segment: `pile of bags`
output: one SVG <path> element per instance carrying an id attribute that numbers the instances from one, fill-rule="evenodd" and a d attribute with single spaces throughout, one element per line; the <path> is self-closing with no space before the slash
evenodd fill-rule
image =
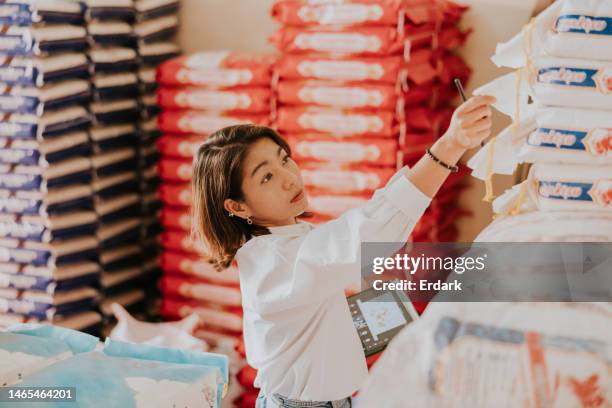
<path id="1" fill-rule="evenodd" d="M 228 384 L 228 357 L 212 353 L 123 342 L 109 339 L 102 345 L 96 337 L 70 330 L 51 326 L 26 324 L 12 327 L 7 332 L 0 332 L 0 353 L 3 363 L 0 369 L 0 385 L 16 387 L 58 387 L 56 400 L 47 400 L 45 404 L 52 407 L 66 406 L 68 400 L 90 407 L 129 407 L 136 408 L 173 406 L 219 408 Z M 99 398 L 102 391 L 109 398 Z"/>
<path id="2" fill-rule="evenodd" d="M 566 407 L 609 406 L 612 401 L 609 354 L 612 336 L 612 309 L 608 303 L 489 303 L 431 303 L 420 319 L 410 325 L 396 336 L 373 368 L 358 397 L 357 405 L 366 407 L 379 406 L 382 400 L 387 408 L 398 408 L 410 405 L 422 407 L 485 407 L 498 406 L 501 400 L 506 406 L 549 407 Z"/>
<path id="3" fill-rule="evenodd" d="M 367 0 L 320 1 L 293 0 L 279 0 L 272 7 L 272 15 L 282 26 L 270 40 L 282 53 L 277 67 L 278 81 L 275 86 L 279 111 L 274 125 L 289 140 L 295 158 L 300 165 L 309 196 L 310 209 L 315 215 L 309 221 L 316 223 L 327 221 L 367 201 L 373 191 L 385 184 L 400 165 L 413 163 L 445 130 L 452 113 L 449 102 L 455 95 L 452 83 L 453 76 L 467 81 L 470 70 L 452 51 L 463 43 L 467 35 L 455 27 L 465 8 L 446 1 L 398 0 L 377 1 Z M 444 226 L 438 235 L 430 225 L 438 223 L 445 208 L 430 210 L 422 227 L 414 233 L 417 240 L 453 239 L 457 233 Z M 457 189 L 435 205 L 455 201 Z"/>
<path id="4" fill-rule="evenodd" d="M 96 306 L 98 293 L 96 287 L 101 269 L 97 263 L 98 243 L 96 237 L 98 216 L 94 210 L 93 177 L 91 160 L 92 144 L 88 135 L 91 119 L 87 109 L 91 96 L 87 51 L 87 34 L 81 5 L 62 0 L 53 2 L 6 1 L 0 5 L 0 110 L 2 117 L 0 125 L 0 327 L 27 321 L 47 321 L 79 329 L 87 329 L 97 325 L 102 317 L 92 310 Z"/>
<path id="5" fill-rule="evenodd" d="M 93 99 L 90 108 L 94 124 L 90 132 L 93 148 L 92 160 L 95 207 L 99 220 L 97 235 L 100 250 L 99 259 L 101 270 L 100 287 L 103 297 L 100 306 L 103 315 L 110 319 L 112 315 L 110 306 L 114 301 L 128 307 L 137 307 L 146 299 L 145 282 L 155 280 L 158 273 L 158 235 L 160 231 L 158 212 L 161 206 L 157 193 L 159 179 L 156 173 L 157 152 L 154 141 L 160 136 L 156 124 L 155 74 L 154 69 L 157 64 L 178 54 L 178 48 L 169 42 L 178 27 L 178 0 L 146 1 L 117 0 L 109 1 L 84 0 L 86 25 L 90 47 L 88 53 L 91 66 Z"/>
<path id="6" fill-rule="evenodd" d="M 163 298 L 160 312 L 163 317 L 171 319 L 181 318 L 193 313 L 199 316 L 201 324 L 195 331 L 195 336 L 206 341 L 216 351 L 230 356 L 230 374 L 233 378 L 227 398 L 228 404 L 241 392 L 235 377 L 245 360 L 234 351 L 242 332 L 242 311 L 238 272 L 234 265 L 221 272 L 216 272 L 205 256 L 205 248 L 191 238 L 191 191 L 192 161 L 198 147 L 212 132 L 227 126 L 244 123 L 268 125 L 274 112 L 274 100 L 271 86 L 275 60 L 274 56 L 224 52 L 201 52 L 174 59 L 161 65 L 157 73 L 157 79 L 160 85 L 157 96 L 162 111 L 159 118 L 159 125 L 163 135 L 157 143 L 161 156 L 158 170 L 162 181 L 159 192 L 164 205 L 161 215 L 161 222 L 164 228 L 161 238 L 162 252 L 160 261 L 164 273 L 160 283 Z"/>
<path id="7" fill-rule="evenodd" d="M 494 211 L 500 216 L 476 238 L 481 241 L 549 241 L 608 242 L 612 240 L 612 96 L 610 73 L 612 39 L 608 32 L 609 16 L 612 11 L 612 3 L 605 1 L 587 1 L 566 0 L 555 2 L 523 29 L 521 33 L 506 43 L 498 45 L 493 61 L 498 65 L 513 68 L 517 70 L 479 88 L 478 93 L 496 95 L 496 108 L 513 118 L 513 123 L 485 146 L 470 162 L 474 175 L 487 181 L 487 199 L 493 198 L 492 174 L 512 174 L 519 163 L 532 164 L 527 179 L 493 201 Z"/>

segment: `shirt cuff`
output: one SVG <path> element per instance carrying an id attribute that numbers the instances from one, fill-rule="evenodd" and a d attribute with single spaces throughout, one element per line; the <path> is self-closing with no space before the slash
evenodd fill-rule
<path id="1" fill-rule="evenodd" d="M 431 198 L 427 196 L 405 177 L 406 172 L 409 168 L 405 167 L 400 170 L 388 184 L 383 193 L 387 201 L 393 206 L 397 208 L 408 217 L 418 220 L 423 214 L 431 202 Z"/>

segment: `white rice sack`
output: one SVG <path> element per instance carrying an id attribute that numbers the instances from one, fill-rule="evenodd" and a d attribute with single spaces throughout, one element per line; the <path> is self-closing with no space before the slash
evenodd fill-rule
<path id="1" fill-rule="evenodd" d="M 358 406 L 394 408 L 415 407 L 517 407 L 585 407 L 591 397 L 603 401 L 612 401 L 612 392 L 609 356 L 612 351 L 612 308 L 607 303 L 431 303 L 422 318 L 411 324 L 396 336 L 373 368 L 359 395 Z"/>
<path id="2" fill-rule="evenodd" d="M 610 50 L 612 46 L 612 2 L 608 0 L 558 0 L 540 14 L 517 35 L 507 42 L 498 44 L 495 55 L 491 58 L 496 65 L 517 68 L 526 65 L 527 59 L 543 55 L 573 58 L 612 60 L 612 54 Z"/>
<path id="3" fill-rule="evenodd" d="M 612 213 L 608 212 L 562 211 L 549 212 L 541 211 L 531 211 L 512 216 L 498 217 L 476 236 L 475 242 L 612 242 Z"/>

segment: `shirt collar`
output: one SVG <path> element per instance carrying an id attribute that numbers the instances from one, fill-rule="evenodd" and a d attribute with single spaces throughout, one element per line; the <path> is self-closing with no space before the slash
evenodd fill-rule
<path id="1" fill-rule="evenodd" d="M 283 226 L 272 227 L 268 227 L 268 230 L 273 234 L 298 235 L 300 235 L 309 231 L 314 228 L 314 225 L 305 221 L 298 219 L 296 224 L 291 224 Z"/>

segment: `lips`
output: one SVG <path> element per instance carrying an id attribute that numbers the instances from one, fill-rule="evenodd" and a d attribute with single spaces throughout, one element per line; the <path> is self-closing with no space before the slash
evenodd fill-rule
<path id="1" fill-rule="evenodd" d="M 304 191 L 303 189 L 295 195 L 291 201 L 291 203 L 294 203 L 300 201 L 304 196 Z"/>

